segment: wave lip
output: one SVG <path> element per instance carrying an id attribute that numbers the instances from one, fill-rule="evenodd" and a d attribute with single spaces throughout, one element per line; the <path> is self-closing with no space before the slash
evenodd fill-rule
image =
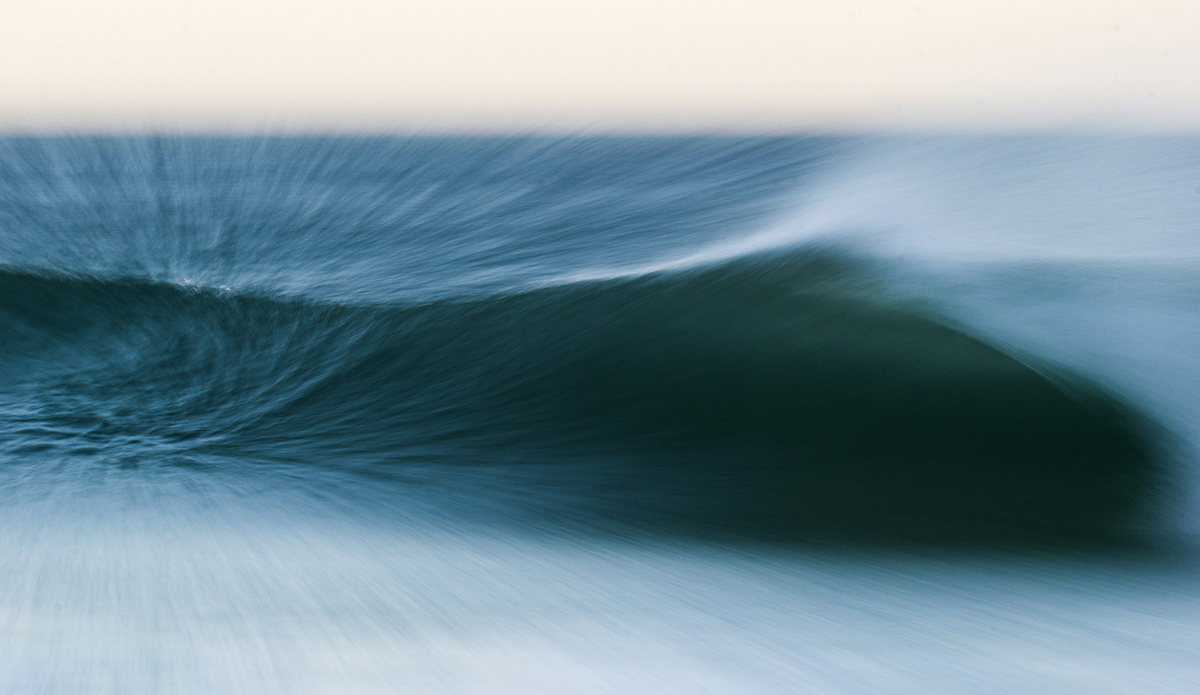
<path id="1" fill-rule="evenodd" d="M 801 251 L 713 267 L 410 305 L 328 304 L 116 278 L 67 277 L 12 269 L 0 273 L 5 368 L 0 374 L 0 406 L 6 414 L 4 458 L 31 462 L 74 458 L 126 465 L 249 465 L 257 460 L 386 476 L 411 466 L 525 466 L 556 499 L 559 511 L 651 527 L 794 537 L 830 533 L 890 537 L 1116 537 L 1149 502 L 1163 481 L 1153 426 L 1131 407 L 1089 383 L 1052 367 L 1014 358 L 887 297 L 860 267 L 829 254 Z"/>

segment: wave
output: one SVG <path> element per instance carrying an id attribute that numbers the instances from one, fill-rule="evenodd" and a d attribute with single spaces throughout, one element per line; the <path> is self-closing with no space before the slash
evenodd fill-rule
<path id="1" fill-rule="evenodd" d="M 407 304 L 334 303 L 116 277 L 72 276 L 11 267 L 0 272 L 0 406 L 6 414 L 0 457 L 35 465 L 71 460 L 99 466 L 243 466 L 260 461 L 388 477 L 411 467 L 525 466 L 567 499 L 631 523 L 762 534 L 1040 535 L 1104 538 L 1122 534 L 1163 484 L 1155 427 L 1133 407 L 1063 369 L 1000 351 L 889 295 L 865 267 L 835 253 L 808 251 L 742 259 L 712 267 Z"/>

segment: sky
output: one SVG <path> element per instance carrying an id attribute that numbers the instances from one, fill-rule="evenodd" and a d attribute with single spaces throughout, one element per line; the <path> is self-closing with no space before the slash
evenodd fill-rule
<path id="1" fill-rule="evenodd" d="M 0 30 L 0 131 L 112 130 L 625 131 L 721 130 L 770 132 L 1070 129 L 1188 131 L 1200 129 L 1200 2 L 1193 0 L 530 0 L 387 2 L 376 0 L 112 0 L 5 0 Z"/>

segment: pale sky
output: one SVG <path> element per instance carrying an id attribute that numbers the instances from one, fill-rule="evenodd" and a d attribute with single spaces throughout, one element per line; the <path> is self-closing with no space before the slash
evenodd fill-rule
<path id="1" fill-rule="evenodd" d="M 1200 0 L 604 0 L 441 0 L 437 2 L 385 2 L 378 0 L 113 0 L 5 0 L 0 20 L 0 130 L 581 130 L 716 130 L 769 131 L 977 129 L 994 130 L 1095 129 L 1200 130 Z"/>

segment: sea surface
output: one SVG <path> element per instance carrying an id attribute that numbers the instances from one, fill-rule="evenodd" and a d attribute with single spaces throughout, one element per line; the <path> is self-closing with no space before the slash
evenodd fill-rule
<path id="1" fill-rule="evenodd" d="M 1061 135 L 1026 136 L 792 137 L 172 137 L 0 137 L 0 693 L 1193 693 L 1200 682 L 1200 137 Z"/>

